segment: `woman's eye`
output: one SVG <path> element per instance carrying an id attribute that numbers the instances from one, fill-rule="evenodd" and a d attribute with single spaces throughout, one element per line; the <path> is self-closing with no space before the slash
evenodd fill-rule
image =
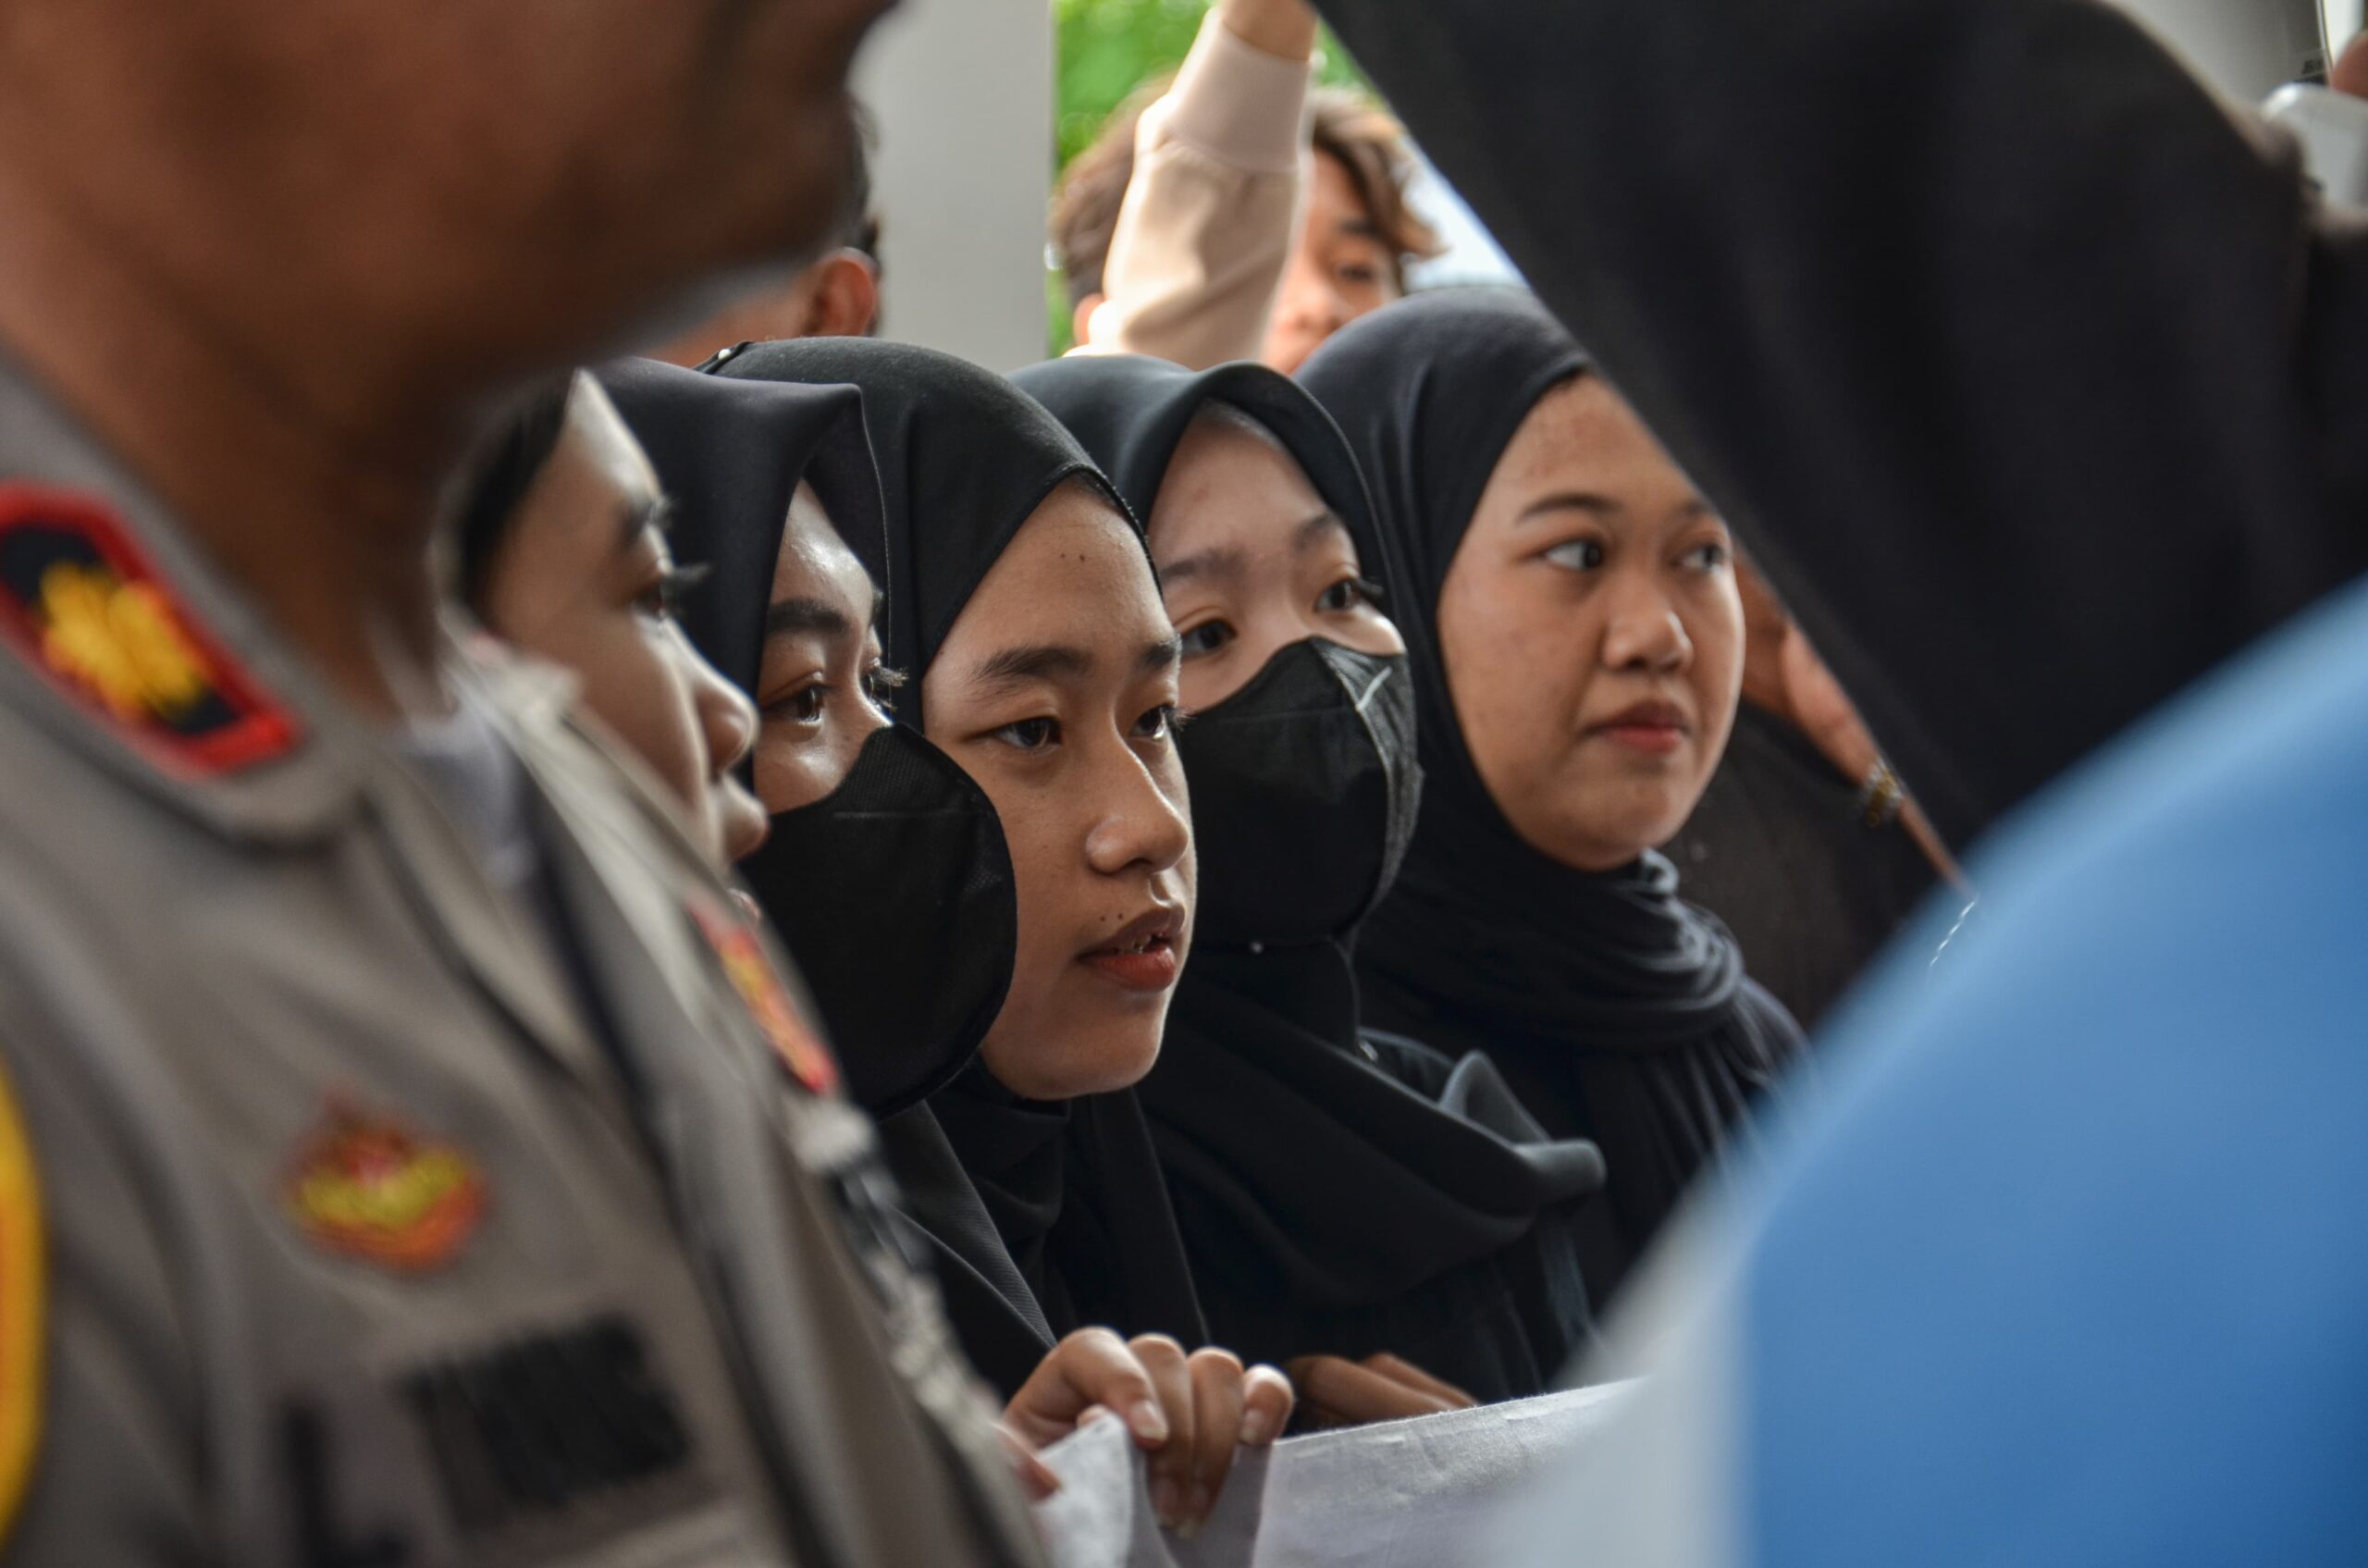
<path id="1" fill-rule="evenodd" d="M 1543 552 L 1544 559 L 1568 570 L 1583 572 L 1596 570 L 1603 564 L 1606 551 L 1599 542 L 1590 539 L 1573 539 L 1555 546 Z"/>
<path id="2" fill-rule="evenodd" d="M 1694 570 L 1706 573 L 1714 572 L 1725 566 L 1731 559 L 1730 548 L 1723 543 L 1710 542 L 1696 546 L 1687 551 L 1682 559 L 1684 564 Z"/>
<path id="3" fill-rule="evenodd" d="M 1338 274 L 1339 280 L 1345 283 L 1366 288 L 1375 287 L 1381 282 L 1381 274 L 1378 268 L 1363 264 L 1350 264 L 1339 268 Z"/>
<path id="4" fill-rule="evenodd" d="M 797 689 L 768 705 L 764 711 L 767 718 L 783 718 L 802 726 L 819 725 L 826 714 L 830 698 L 834 688 L 823 683 L 817 682 Z"/>
<path id="5" fill-rule="evenodd" d="M 634 609 L 652 620 L 671 621 L 678 617 L 691 591 L 709 574 L 705 563 L 667 567 L 634 599 Z"/>
<path id="6" fill-rule="evenodd" d="M 1163 704 L 1146 712 L 1138 720 L 1134 732 L 1136 738 L 1158 740 L 1169 737 L 1180 722 L 1178 708 L 1173 704 Z"/>
<path id="7" fill-rule="evenodd" d="M 887 714 L 894 701 L 894 694 L 906 684 L 906 677 L 903 672 L 891 669 L 883 665 L 875 664 L 866 671 L 862 679 L 862 687 L 866 699 L 883 715 Z"/>
<path id="8" fill-rule="evenodd" d="M 1209 620 L 1178 634 L 1183 658 L 1188 661 L 1214 654 L 1233 641 L 1238 635 L 1230 624 L 1221 620 Z"/>
<path id="9" fill-rule="evenodd" d="M 1336 582 L 1325 590 L 1316 602 L 1318 611 L 1333 614 L 1348 613 L 1363 608 L 1377 607 L 1386 596 L 1380 584 L 1364 579 L 1351 577 Z"/>
<path id="10" fill-rule="evenodd" d="M 1003 726 L 993 733 L 994 737 L 1024 752 L 1042 751 L 1055 744 L 1060 736 L 1057 720 L 1041 717 L 1023 720 Z"/>

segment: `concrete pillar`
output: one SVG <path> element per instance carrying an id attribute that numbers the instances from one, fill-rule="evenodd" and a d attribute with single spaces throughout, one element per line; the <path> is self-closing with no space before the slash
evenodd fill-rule
<path id="1" fill-rule="evenodd" d="M 856 83 L 881 132 L 874 179 L 883 222 L 884 337 L 953 352 L 1000 372 L 1041 360 L 1045 352 L 1045 227 L 1053 165 L 1054 41 L 1049 0 L 906 0 L 881 26 L 860 64 Z"/>

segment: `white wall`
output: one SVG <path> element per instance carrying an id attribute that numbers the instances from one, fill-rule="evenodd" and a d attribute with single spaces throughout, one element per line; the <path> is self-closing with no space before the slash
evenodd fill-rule
<path id="1" fill-rule="evenodd" d="M 1048 0 L 906 0 L 882 26 L 860 63 L 856 84 L 880 127 L 875 181 L 883 224 L 884 337 L 944 349 L 1002 372 L 1042 359 L 1046 327 L 1044 262 L 1053 146 L 1054 43 Z"/>
<path id="2" fill-rule="evenodd" d="M 2324 0 L 2323 8 L 2326 21 L 2326 32 L 2331 50 L 2337 54 L 2362 31 L 2364 23 L 2368 23 L 2368 6 L 2363 6 L 2362 0 Z"/>

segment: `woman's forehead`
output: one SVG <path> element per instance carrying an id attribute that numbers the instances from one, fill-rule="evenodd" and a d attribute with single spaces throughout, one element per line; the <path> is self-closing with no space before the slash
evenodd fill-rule
<path id="1" fill-rule="evenodd" d="M 1090 492 L 1071 489 L 1050 498 L 1015 536 L 958 616 L 947 647 L 970 660 L 992 660 L 999 650 L 1015 645 L 1056 646 L 1091 654 L 1096 666 L 1131 670 L 1140 652 L 1166 639 L 1170 632 L 1149 561 L 1135 531 L 1109 504 Z"/>
<path id="2" fill-rule="evenodd" d="M 1490 489 L 1498 498 L 1523 504 L 1541 492 L 1562 491 L 1634 502 L 1637 512 L 1655 518 L 1699 500 L 1692 485 L 1627 404 L 1597 377 L 1584 377 L 1548 391 L 1523 422 L 1492 475 Z"/>
<path id="3" fill-rule="evenodd" d="M 1315 486 L 1300 463 L 1277 437 L 1243 416 L 1212 404 L 1211 410 L 1194 420 L 1177 447 L 1153 505 L 1153 516 L 1220 496 L 1237 503 L 1245 499 L 1269 500 L 1292 506 L 1317 496 Z"/>
<path id="4" fill-rule="evenodd" d="M 859 623 L 870 622 L 878 593 L 863 563 L 837 530 L 812 487 L 801 483 L 788 512 L 775 564 L 771 598 L 776 602 L 792 596 L 826 596 L 844 602 L 849 614 Z"/>

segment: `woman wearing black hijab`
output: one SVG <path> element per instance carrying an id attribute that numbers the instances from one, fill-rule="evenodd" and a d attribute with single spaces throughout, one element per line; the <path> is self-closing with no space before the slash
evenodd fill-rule
<path id="1" fill-rule="evenodd" d="M 760 720 L 751 772 L 772 832 L 738 868 L 805 971 L 857 1102 L 882 1117 L 925 1099 L 968 1062 L 1003 999 L 1016 920 L 1008 858 L 992 807 L 962 772 L 915 733 L 887 723 L 889 676 L 881 647 L 896 620 L 873 586 L 887 574 L 887 526 L 860 394 L 854 387 L 725 381 L 648 360 L 606 368 L 602 380 L 660 475 L 669 500 L 672 548 L 707 578 L 681 601 L 677 618 L 697 650 L 756 703 Z M 918 944 L 943 955 L 937 985 L 868 984 L 886 948 Z"/>
<path id="2" fill-rule="evenodd" d="M 1525 292 L 1474 289 L 1424 296 L 1352 325 L 1311 360 L 1300 377 L 1341 426 L 1369 482 L 1412 668 L 1428 795 L 1397 888 L 1365 924 L 1357 957 L 1370 1019 L 1446 1048 L 1486 1051 L 1551 1132 L 1595 1141 L 1608 1164 L 1606 1196 L 1580 1215 L 1587 1281 L 1599 1308 L 1739 1119 L 1800 1045 L 1796 1025 L 1745 973 L 1726 930 L 1678 897 L 1675 871 L 1653 848 L 1674 835 L 1699 797 L 1731 729 L 1740 682 L 1742 622 L 1724 528 L 1553 319 Z"/>
<path id="3" fill-rule="evenodd" d="M 567 629 L 547 628 L 536 647 L 586 680 L 586 701 L 694 808 L 703 796 L 746 792 L 722 774 L 701 785 L 679 779 L 671 731 L 706 727 L 714 769 L 749 757 L 754 698 L 767 710 L 754 752 L 756 831 L 798 846 L 791 861 L 754 879 L 786 929 L 819 952 L 866 957 L 897 944 L 932 953 L 951 945 L 932 923 L 1010 905 L 1011 877 L 993 810 L 961 771 L 910 731 L 894 729 L 871 698 L 880 673 L 878 592 L 840 527 L 880 560 L 885 535 L 856 389 L 725 381 L 648 363 L 626 363 L 601 372 L 651 442 L 647 454 L 588 381 L 572 406 L 604 416 L 612 442 L 577 442 L 573 464 L 557 464 L 545 421 L 523 426 L 480 488 L 462 536 L 464 577 L 478 602 L 505 602 L 502 587 L 528 575 L 537 601 L 573 607 Z M 1030 1375 L 1005 1409 L 1005 1430 L 1031 1451 L 1055 1442 L 1095 1409 L 1120 1413 L 1149 1458 L 1154 1502 L 1172 1524 L 1206 1519 L 1240 1444 L 1272 1441 L 1289 1414 L 1289 1389 L 1273 1368 L 1246 1370 L 1221 1352 L 1188 1357 L 1169 1340 L 1124 1342 L 1098 1328 L 1067 1335 Z M 986 920 L 963 933 L 1002 956 L 984 989 L 960 982 L 869 998 L 824 970 L 823 1006 L 853 1003 L 849 1089 L 912 1094 L 912 1073 L 940 1074 L 961 1063 L 944 1040 L 966 1036 L 961 1006 L 993 1008 L 1010 968 L 1010 921 Z M 880 1221 L 894 1195 L 865 1140 L 830 1144 L 843 1215 L 867 1260 L 913 1253 L 906 1227 Z M 692 648 L 673 614 L 688 579 L 717 578 L 689 627 L 734 674 L 731 683 Z M 829 1053 L 783 1048 L 790 1068 L 817 1093 L 828 1093 Z M 658 518 L 672 507 L 673 540 L 711 559 L 673 573 Z M 1015 1449 L 1023 1481 L 1041 1491 L 1057 1483 L 1037 1459 Z M 881 1270 L 883 1310 L 895 1310 L 906 1269 Z M 933 1312 L 897 1326 L 914 1344 L 938 1329 Z M 730 694 L 731 722 L 704 713 L 717 690 Z M 919 1050 L 892 1032 L 901 1024 L 937 1043 Z M 743 868 L 765 866 L 736 833 Z M 817 484 L 828 488 L 844 525 L 825 512 Z M 521 532 L 536 537 L 532 551 L 507 548 Z M 536 477 L 546 465 L 566 470 L 548 486 Z M 869 853 L 868 876 L 846 875 Z"/>
<path id="4" fill-rule="evenodd" d="M 1333 422 L 1299 386 L 1265 367 L 1243 363 L 1202 374 L 1141 357 L 1074 357 L 1022 371 L 1015 379 L 1064 421 L 1143 518 L 1186 654 L 1184 697 L 1192 715 L 1179 740 L 1191 792 L 1202 882 L 1192 961 L 1179 984 L 1159 1064 L 1141 1087 L 1210 1326 L 1227 1345 L 1276 1361 L 1318 1352 L 1400 1357 L 1485 1401 L 1540 1393 L 1577 1349 L 1588 1317 L 1568 1217 L 1602 1179 L 1601 1156 L 1585 1142 L 1547 1140 L 1482 1056 L 1454 1062 L 1408 1040 L 1363 1031 L 1350 955 L 1359 923 L 1390 885 L 1420 796 L 1411 682 L 1401 647 L 1363 577 L 1382 558 L 1355 462 Z"/>
<path id="5" fill-rule="evenodd" d="M 865 401 L 886 520 L 882 579 L 888 660 L 907 676 L 891 702 L 899 724 L 931 736 L 993 797 L 1011 844 L 1018 955 L 1000 937 L 1009 983 L 976 1056 L 916 1107 L 882 1124 L 891 1164 L 935 1253 L 952 1316 L 973 1361 L 1006 1394 L 1030 1375 L 1059 1336 L 1087 1324 L 1160 1333 L 1196 1347 L 1208 1339 L 1133 1083 L 1153 1053 L 1190 903 L 1189 827 L 1163 790 L 1174 653 L 1138 527 L 1082 451 L 1051 418 L 1005 382 L 945 355 L 865 340 L 780 343 L 730 357 L 720 373 L 734 380 L 854 384 Z M 845 979 L 859 990 L 927 992 L 978 933 L 959 933 L 950 947 L 923 939 L 848 956 L 867 971 Z M 1015 560 L 1038 581 L 1019 615 L 965 619 L 991 575 Z M 1035 594 L 1064 571 L 1090 568 L 1110 590 L 1089 603 L 1071 593 Z M 960 639 L 983 624 L 993 646 L 976 652 Z M 1062 810 L 1092 813 L 1080 836 Z"/>

